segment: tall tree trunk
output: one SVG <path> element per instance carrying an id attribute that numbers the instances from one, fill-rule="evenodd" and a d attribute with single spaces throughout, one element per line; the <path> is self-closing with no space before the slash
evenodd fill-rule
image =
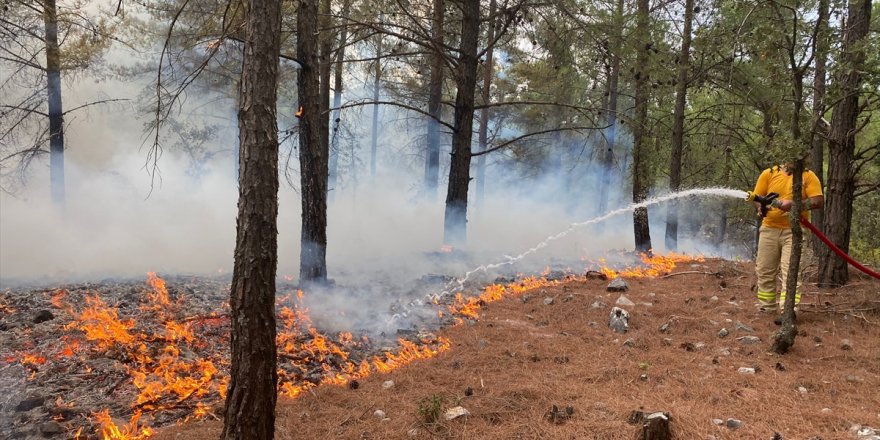
<path id="1" fill-rule="evenodd" d="M 494 57 L 495 21 L 493 18 L 488 24 L 487 41 L 488 47 L 486 53 L 486 60 L 484 64 L 483 79 L 481 94 L 481 104 L 488 105 L 491 99 L 490 89 L 494 73 Z M 485 185 L 485 173 L 486 155 L 480 155 L 477 160 L 476 179 L 476 207 L 481 206 L 484 197 Z M 488 142 L 488 127 L 490 115 L 490 110 L 487 106 L 481 109 L 478 142 L 478 151 L 482 152 L 486 151 Z M 496 6 L 496 0 L 490 0 L 489 17 L 494 17 Z"/>
<path id="2" fill-rule="evenodd" d="M 250 0 L 248 4 L 246 32 L 239 101 L 240 165 L 238 214 L 233 277 L 230 296 L 232 330 L 231 335 L 231 362 L 230 381 L 225 406 L 222 439 L 273 439 L 277 390 L 275 295 L 275 283 L 277 264 L 278 164 L 278 144 L 276 114 L 278 63 L 280 51 L 281 0 Z"/>
<path id="3" fill-rule="evenodd" d="M 785 289 L 788 293 L 784 302 L 781 328 L 773 337 L 774 341 L 771 348 L 774 353 L 785 354 L 794 343 L 797 332 L 796 318 L 794 310 L 796 295 L 791 293 L 797 291 L 803 240 L 803 234 L 800 224 L 800 217 L 803 210 L 803 182 L 804 160 L 800 158 L 795 161 L 792 177 L 793 181 L 792 185 L 793 203 L 789 213 L 790 227 L 792 231 L 792 241 L 787 279 Z"/>
<path id="4" fill-rule="evenodd" d="M 679 70 L 677 80 L 672 139 L 670 158 L 670 176 L 669 187 L 671 192 L 678 192 L 681 186 L 681 175 L 686 98 L 688 83 L 689 56 L 691 41 L 691 31 L 693 19 L 694 0 L 685 0 L 684 25 L 681 52 L 678 66 Z M 673 251 L 677 250 L 678 232 L 678 213 L 679 205 L 675 200 L 668 203 L 665 239 L 666 248 Z"/>
<path id="5" fill-rule="evenodd" d="M 618 129 L 617 125 L 618 113 L 618 89 L 621 61 L 620 52 L 622 48 L 623 18 L 624 0 L 617 0 L 615 16 L 615 30 L 617 34 L 613 39 L 611 50 L 612 63 L 607 85 L 608 103 L 606 110 L 606 123 L 608 127 L 605 131 L 605 150 L 601 162 L 600 179 L 598 193 L 597 215 L 603 215 L 608 210 L 608 197 L 611 185 L 611 172 L 613 164 L 614 150 Z"/>
<path id="6" fill-rule="evenodd" d="M 456 102 L 454 117 L 451 161 L 444 222 L 444 243 L 458 246 L 466 244 L 467 208 L 468 189 L 470 178 L 471 148 L 474 112 L 477 65 L 477 49 L 479 34 L 479 1 L 461 0 L 460 7 L 462 11 L 462 23 L 458 65 Z"/>
<path id="7" fill-rule="evenodd" d="M 300 282 L 326 282 L 327 208 L 328 152 L 327 131 L 321 126 L 327 124 L 327 116 L 321 112 L 326 109 L 327 102 L 321 103 L 323 95 L 320 82 L 321 67 L 319 58 L 318 15 L 318 0 L 301 0 L 297 13 L 297 57 L 303 64 L 298 76 L 298 91 L 299 103 L 303 110 L 299 131 L 301 182 L 302 216 L 300 270 Z"/>
<path id="8" fill-rule="evenodd" d="M 427 129 L 425 168 L 425 179 L 424 184 L 426 197 L 430 200 L 436 199 L 439 176 L 440 144 L 440 120 L 442 116 L 442 109 L 441 105 L 444 70 L 444 60 L 442 50 L 444 39 L 444 24 L 445 0 L 433 0 L 433 8 L 432 27 L 434 51 L 431 56 L 431 63 L 429 83 L 429 89 L 428 112 L 430 116 Z"/>
<path id="9" fill-rule="evenodd" d="M 329 152 L 328 179 L 328 203 L 332 203 L 337 192 L 339 150 L 339 131 L 341 119 L 341 112 L 340 107 L 342 102 L 343 88 L 343 66 L 348 28 L 346 21 L 350 10 L 351 0 L 343 0 L 342 15 L 340 22 L 342 26 L 339 37 L 339 47 L 336 54 L 334 70 L 333 107 L 330 124 L 333 127 L 331 131 L 331 142 Z"/>
<path id="10" fill-rule="evenodd" d="M 378 138 L 379 108 L 378 102 L 380 93 L 381 69 L 381 59 L 383 48 L 381 35 L 377 35 L 377 43 L 375 67 L 373 82 L 373 100 L 374 102 L 372 116 L 371 141 L 370 174 L 371 179 L 375 181 L 376 173 L 377 160 Z"/>
<path id="11" fill-rule="evenodd" d="M 848 6 L 848 17 L 840 62 L 837 67 L 837 83 L 843 96 L 834 107 L 831 124 L 829 150 L 828 196 L 826 205 L 825 230 L 829 239 L 845 252 L 849 250 L 850 235 L 855 187 L 855 170 L 853 166 L 855 147 L 856 124 L 859 114 L 858 101 L 866 55 L 863 41 L 868 33 L 871 10 L 871 0 L 850 0 Z M 845 261 L 825 249 L 820 257 L 818 281 L 821 286 L 842 286 L 848 282 L 848 269 Z"/>
<path id="12" fill-rule="evenodd" d="M 825 111 L 826 82 L 828 49 L 830 36 L 828 19 L 829 11 L 829 0 L 819 0 L 817 24 L 818 29 L 814 46 L 815 68 L 813 84 L 813 103 L 812 107 L 813 117 L 811 136 L 811 159 L 810 166 L 823 185 L 825 181 L 824 172 L 824 151 L 828 132 L 827 127 L 821 122 Z M 824 231 L 824 210 L 813 210 L 811 214 L 811 221 L 820 231 Z M 824 245 L 819 239 L 812 239 L 813 254 L 817 256 L 821 254 Z"/>
<path id="13" fill-rule="evenodd" d="M 637 0 L 637 25 L 636 32 L 637 56 L 635 70 L 635 120 L 633 128 L 633 162 L 632 166 L 633 180 L 633 203 L 640 203 L 646 199 L 648 191 L 648 177 L 646 160 L 647 118 L 649 67 L 649 46 L 650 40 L 649 27 L 649 0 Z M 637 208 L 633 214 L 635 249 L 640 252 L 648 252 L 652 249 L 647 208 Z"/>
<path id="14" fill-rule="evenodd" d="M 48 111 L 50 142 L 50 192 L 53 203 L 57 206 L 63 206 L 65 201 L 64 154 L 63 115 L 60 63 L 60 53 L 58 39 L 58 26 L 56 0 L 45 0 L 44 12 L 46 56 L 47 62 L 46 70 L 47 76 Z"/>

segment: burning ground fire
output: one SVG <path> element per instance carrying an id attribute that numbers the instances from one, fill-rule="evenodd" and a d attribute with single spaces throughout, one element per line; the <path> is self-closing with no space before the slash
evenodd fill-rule
<path id="1" fill-rule="evenodd" d="M 63 374 L 103 384 L 100 391 L 73 392 L 56 398 L 52 418 L 76 439 L 144 439 L 152 436 L 154 427 L 187 420 L 218 416 L 225 398 L 228 382 L 229 315 L 220 311 L 193 315 L 192 298 L 179 291 L 170 293 L 164 280 L 153 273 L 148 273 L 147 289 L 139 288 L 136 299 L 118 300 L 111 305 L 97 292 L 84 289 L 73 291 L 58 289 L 45 292 L 56 315 L 69 318 L 60 335 L 36 348 L 34 339 L 20 338 L 15 352 L 0 358 L 6 364 L 19 366 L 29 372 L 28 381 L 39 381 Z M 450 348 L 451 340 L 423 331 L 406 338 L 399 338 L 394 349 L 378 347 L 366 336 L 357 337 L 347 332 L 326 336 L 313 325 L 308 308 L 303 305 L 304 292 L 297 291 L 279 296 L 276 305 L 278 316 L 279 394 L 294 398 L 311 388 L 321 385 L 346 385 L 355 388 L 358 380 L 371 374 L 387 372 L 418 360 L 432 357 Z M 458 292 L 441 305 L 439 300 L 434 305 L 442 322 L 453 323 L 477 318 L 482 305 L 537 288 L 556 285 L 581 278 L 575 275 L 551 276 L 549 268 L 539 276 L 522 277 L 510 283 L 489 285 L 473 296 Z M 641 255 L 641 263 L 615 270 L 603 260 L 590 265 L 608 277 L 651 277 L 670 272 L 678 263 L 703 260 L 691 256 L 673 254 L 662 256 Z M 83 394 L 96 394 L 117 402 L 116 406 L 91 411 L 88 421 L 79 418 L 75 409 Z M 16 312 L 14 306 L 4 304 L 0 297 L 0 316 Z"/>

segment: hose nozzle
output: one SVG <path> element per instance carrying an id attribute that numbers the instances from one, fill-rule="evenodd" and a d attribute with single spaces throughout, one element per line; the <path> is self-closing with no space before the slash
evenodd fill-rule
<path id="1" fill-rule="evenodd" d="M 761 216 L 764 217 L 767 215 L 769 205 L 780 195 L 778 193 L 772 192 L 764 196 L 758 195 L 751 191 L 748 191 L 746 201 L 759 203 L 761 206 Z"/>

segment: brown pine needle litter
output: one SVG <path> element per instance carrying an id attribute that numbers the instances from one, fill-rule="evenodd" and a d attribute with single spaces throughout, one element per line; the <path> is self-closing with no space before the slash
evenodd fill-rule
<path id="1" fill-rule="evenodd" d="M 807 282 L 798 315 L 800 334 L 790 352 L 782 357 L 768 352 L 774 331 L 773 315 L 760 313 L 753 305 L 751 264 L 711 259 L 684 270 L 718 273 L 718 278 L 696 273 L 670 277 L 626 280 L 631 290 L 623 294 L 637 305 L 627 308 L 631 315 L 629 332 L 619 335 L 607 327 L 608 313 L 621 293 L 606 292 L 607 280 L 580 281 L 528 292 L 534 297 L 524 302 L 515 296 L 481 307 L 479 320 L 439 331 L 453 341 L 451 349 L 435 357 L 419 361 L 386 374 L 375 374 L 359 380 L 359 387 L 321 386 L 295 400 L 278 399 L 276 439 L 635 439 L 640 428 L 626 422 L 633 410 L 669 412 L 674 439 L 772 439 L 777 432 L 784 439 L 855 439 L 849 429 L 855 424 L 880 428 L 880 281 L 854 279 L 852 287 L 822 291 Z M 217 439 L 223 423 L 214 419 L 159 430 L 155 439 Z M 420 408 L 433 398 L 442 412 L 461 405 L 470 415 L 427 422 Z M 560 412 L 570 405 L 570 417 L 547 418 L 554 404 Z M 761 341 L 753 346 L 743 342 L 742 336 L 758 336 Z M 740 368 L 754 368 L 755 374 L 740 373 Z M 386 413 L 382 419 L 375 416 L 376 409 Z M 547 306 L 544 297 L 557 298 Z M 730 333 L 720 338 L 722 327 Z M 390 379 L 394 387 L 382 387 Z"/>

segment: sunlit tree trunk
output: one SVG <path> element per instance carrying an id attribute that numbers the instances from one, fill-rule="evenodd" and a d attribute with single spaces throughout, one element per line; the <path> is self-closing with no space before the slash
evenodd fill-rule
<path id="1" fill-rule="evenodd" d="M 845 252 L 849 251 L 851 226 L 855 188 L 855 170 L 853 166 L 855 147 L 856 124 L 859 114 L 858 100 L 862 83 L 862 75 L 866 57 L 864 40 L 868 33 L 871 13 L 871 0 L 850 0 L 848 7 L 848 18 L 844 35 L 841 59 L 837 65 L 836 82 L 843 96 L 834 106 L 831 124 L 829 150 L 829 167 L 825 224 L 826 236 Z M 848 282 L 848 270 L 846 261 L 827 250 L 823 250 L 819 264 L 818 281 L 820 285 L 831 286 L 842 286 Z"/>
<path id="2" fill-rule="evenodd" d="M 278 163 L 278 144 L 276 111 L 278 64 L 280 50 L 281 4 L 280 0 L 250 0 L 247 4 L 246 38 L 239 99 L 240 167 L 237 231 L 231 292 L 231 359 L 230 380 L 225 406 L 224 424 L 221 438 L 226 440 L 273 439 L 274 433 L 277 375 L 275 303 L 275 281 L 277 265 Z"/>

